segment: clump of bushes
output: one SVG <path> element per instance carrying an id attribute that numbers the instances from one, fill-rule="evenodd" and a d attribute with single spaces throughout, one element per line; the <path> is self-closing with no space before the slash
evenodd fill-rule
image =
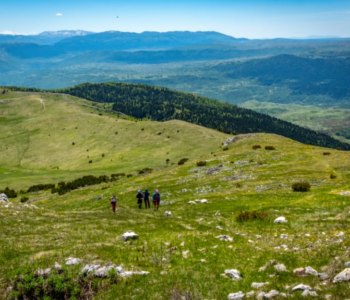
<path id="1" fill-rule="evenodd" d="M 236 183 L 235 187 L 236 185 L 236 188 L 242 188 L 243 185 L 240 183 Z"/>
<path id="2" fill-rule="evenodd" d="M 23 196 L 22 198 L 21 196 L 20 202 L 23 203 L 27 202 L 29 199 L 28 197 Z"/>
<path id="3" fill-rule="evenodd" d="M 225 151 L 229 150 L 229 149 L 226 145 L 223 149 L 223 151 Z"/>
<path id="4" fill-rule="evenodd" d="M 134 176 L 131 174 L 127 174 L 126 177 L 129 178 Z"/>
<path id="5" fill-rule="evenodd" d="M 105 157 L 105 154 L 102 154 L 102 157 Z"/>
<path id="6" fill-rule="evenodd" d="M 268 219 L 268 215 L 266 212 L 262 211 L 242 211 L 237 215 L 236 220 L 239 222 L 251 221 L 256 220 L 263 220 Z"/>
<path id="7" fill-rule="evenodd" d="M 261 147 L 261 145 L 253 145 L 252 148 L 254 150 L 262 148 Z"/>
<path id="8" fill-rule="evenodd" d="M 104 175 L 97 177 L 96 177 L 92 175 L 88 175 L 70 182 L 64 183 L 66 182 L 60 182 L 56 189 L 55 186 L 51 189 L 51 193 L 58 193 L 59 195 L 63 195 L 71 191 L 71 190 L 75 190 L 82 187 L 89 186 L 102 183 L 106 183 L 110 181 L 108 176 Z"/>
<path id="9" fill-rule="evenodd" d="M 50 189 L 55 188 L 55 184 L 40 184 L 38 185 L 34 185 L 28 188 L 27 193 L 34 192 L 36 192 Z"/>
<path id="10" fill-rule="evenodd" d="M 92 160 L 90 160 L 89 162 L 91 165 L 92 161 Z"/>
<path id="11" fill-rule="evenodd" d="M 205 161 L 198 161 L 197 164 L 197 166 L 206 166 L 207 162 Z"/>
<path id="12" fill-rule="evenodd" d="M 323 152 L 323 155 L 330 155 L 332 153 L 328 152 Z"/>
<path id="13" fill-rule="evenodd" d="M 331 175 L 330 173 L 330 179 L 336 179 L 338 177 L 336 175 L 332 173 Z"/>
<path id="14" fill-rule="evenodd" d="M 275 147 L 271 146 L 265 146 L 265 150 L 275 150 Z"/>
<path id="15" fill-rule="evenodd" d="M 188 160 L 188 158 L 185 158 L 181 159 L 178 163 L 178 165 L 182 165 L 185 164 Z"/>
<path id="16" fill-rule="evenodd" d="M 140 174 L 149 173 L 150 173 L 154 170 L 150 168 L 145 168 L 141 170 L 140 169 L 138 173 Z"/>
<path id="17" fill-rule="evenodd" d="M 111 174 L 112 179 L 114 177 L 119 177 L 127 175 L 124 173 L 114 173 L 116 174 Z"/>
<path id="18" fill-rule="evenodd" d="M 16 191 L 7 187 L 3 190 L 0 190 L 0 193 L 2 193 L 6 194 L 8 198 L 16 198 L 17 196 L 17 192 L 14 192 Z"/>
<path id="19" fill-rule="evenodd" d="M 72 144 L 73 145 L 75 145 L 74 141 Z"/>
<path id="20" fill-rule="evenodd" d="M 166 163 L 168 164 L 170 160 L 171 159 L 166 159 Z"/>
<path id="21" fill-rule="evenodd" d="M 306 192 L 310 190 L 311 188 L 311 186 L 309 182 L 304 181 L 302 182 L 296 182 L 292 184 L 292 190 L 296 192 Z"/>

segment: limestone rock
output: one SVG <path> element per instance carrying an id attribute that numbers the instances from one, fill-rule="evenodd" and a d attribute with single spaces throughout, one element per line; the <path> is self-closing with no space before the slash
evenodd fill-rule
<path id="1" fill-rule="evenodd" d="M 253 282 L 251 286 L 253 288 L 258 289 L 265 285 L 269 284 L 269 282 L 265 282 L 259 283 Z"/>
<path id="2" fill-rule="evenodd" d="M 335 276 L 334 281 L 333 279 L 333 283 L 341 282 L 346 281 L 350 281 L 350 268 L 347 268 L 342 271 L 342 272 Z"/>
<path id="3" fill-rule="evenodd" d="M 297 268 L 293 270 L 293 274 L 297 275 L 298 276 L 306 276 L 305 268 Z"/>
<path id="4" fill-rule="evenodd" d="M 318 272 L 314 269 L 313 268 L 308 266 L 308 267 L 305 268 L 305 273 L 310 275 L 317 276 L 318 276 Z"/>
<path id="5" fill-rule="evenodd" d="M 195 205 L 197 203 L 194 201 L 190 201 L 186 204 Z"/>
<path id="6" fill-rule="evenodd" d="M 281 217 L 283 216 L 276 218 L 274 221 L 274 223 L 287 223 L 288 221 L 284 218 L 286 217 Z"/>
<path id="7" fill-rule="evenodd" d="M 251 292 L 246 293 L 245 297 L 246 295 L 246 299 L 247 298 L 253 297 L 255 293 L 254 291 L 249 291 Z"/>
<path id="8" fill-rule="evenodd" d="M 99 264 L 93 265 L 94 264 L 90 265 L 86 264 L 88 265 L 86 265 L 82 268 L 81 273 L 86 274 L 92 273 L 93 272 L 100 268 L 100 265 Z"/>
<path id="9" fill-rule="evenodd" d="M 268 299 L 272 299 L 278 296 L 279 294 L 280 293 L 276 290 L 271 290 L 271 291 L 265 294 L 264 297 L 264 298 Z"/>
<path id="10" fill-rule="evenodd" d="M 135 275 L 146 275 L 150 273 L 146 271 L 124 271 L 126 272 L 122 272 L 118 274 L 122 277 L 129 277 Z"/>
<path id="11" fill-rule="evenodd" d="M 114 269 L 114 267 L 112 266 L 108 266 L 106 267 L 101 267 L 96 270 L 95 271 L 95 276 L 97 277 L 104 278 L 102 277 L 107 277 L 110 271 Z"/>
<path id="12" fill-rule="evenodd" d="M 213 215 L 216 216 L 221 216 L 220 212 L 217 212 Z"/>
<path id="13" fill-rule="evenodd" d="M 200 200 L 201 203 L 207 204 L 209 202 L 205 199 Z"/>
<path id="14" fill-rule="evenodd" d="M 350 267 L 350 261 L 346 262 L 345 263 L 344 265 L 347 267 Z"/>
<path id="15" fill-rule="evenodd" d="M 241 139 L 252 137 L 255 135 L 253 134 L 238 134 L 240 135 L 236 135 L 227 139 L 223 144 L 225 146 L 226 146 Z"/>
<path id="16" fill-rule="evenodd" d="M 124 233 L 121 238 L 125 241 L 127 241 L 131 239 L 137 239 L 139 236 L 135 233 L 131 231 L 127 231 L 129 232 Z"/>
<path id="17" fill-rule="evenodd" d="M 288 294 L 283 293 L 280 293 L 279 296 L 281 297 L 285 297 L 286 299 L 287 295 Z"/>
<path id="18" fill-rule="evenodd" d="M 169 217 L 172 215 L 171 212 L 172 211 L 166 211 L 165 214 L 168 218 Z"/>
<path id="19" fill-rule="evenodd" d="M 52 269 L 54 269 L 60 271 L 62 270 L 62 266 L 56 262 L 55 263 L 52 267 Z"/>
<path id="20" fill-rule="evenodd" d="M 225 269 L 225 274 L 228 274 L 232 279 L 236 281 L 237 280 L 243 279 L 242 278 L 239 271 L 235 269 L 227 269 L 226 271 Z"/>
<path id="21" fill-rule="evenodd" d="M 0 196 L 0 201 L 9 202 L 7 195 L 3 193 L 1 193 Z"/>
<path id="22" fill-rule="evenodd" d="M 266 293 L 265 292 L 261 292 L 257 295 L 257 299 L 261 300 L 262 299 L 263 299 Z"/>
<path id="23" fill-rule="evenodd" d="M 346 236 L 345 235 L 341 230 L 341 232 L 335 235 L 335 236 L 340 237 Z"/>
<path id="24" fill-rule="evenodd" d="M 75 258 L 70 257 L 66 259 L 66 263 L 64 264 L 69 265 L 75 265 L 80 264 L 81 261 L 79 260 L 81 259 Z"/>
<path id="25" fill-rule="evenodd" d="M 312 296 L 316 297 L 319 295 L 314 291 L 304 290 L 302 294 L 300 295 L 305 297 L 308 296 Z"/>
<path id="26" fill-rule="evenodd" d="M 221 236 L 217 236 L 217 238 L 223 241 L 226 241 L 233 242 L 233 238 L 229 237 L 231 236 L 225 235 L 219 235 Z"/>
<path id="27" fill-rule="evenodd" d="M 310 290 L 309 291 L 313 289 L 310 287 L 310 286 L 302 284 L 300 284 L 298 285 L 293 288 L 292 287 L 292 291 L 302 290 L 302 291 L 306 290 Z"/>
<path id="28" fill-rule="evenodd" d="M 244 292 L 243 294 L 240 290 L 238 293 L 232 293 L 228 295 L 228 300 L 242 300 L 244 296 Z"/>
<path id="29" fill-rule="evenodd" d="M 280 272 L 288 272 L 284 264 L 278 264 L 274 266 L 275 269 Z"/>
<path id="30" fill-rule="evenodd" d="M 36 276 L 47 277 L 50 275 L 51 269 L 52 268 L 47 268 L 45 269 L 39 269 L 35 271 L 35 274 Z"/>
<path id="31" fill-rule="evenodd" d="M 318 273 L 318 277 L 322 280 L 325 280 L 329 278 L 328 274 L 324 273 Z"/>

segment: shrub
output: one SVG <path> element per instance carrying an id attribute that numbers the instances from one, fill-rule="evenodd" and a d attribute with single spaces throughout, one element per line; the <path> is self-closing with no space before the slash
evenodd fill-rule
<path id="1" fill-rule="evenodd" d="M 131 174 L 127 174 L 126 177 L 129 178 L 134 176 Z"/>
<path id="2" fill-rule="evenodd" d="M 309 182 L 303 181 L 305 182 L 299 182 L 293 183 L 292 187 L 293 191 L 298 192 L 306 192 L 310 190 L 311 186 Z"/>
<path id="3" fill-rule="evenodd" d="M 2 193 L 6 194 L 8 198 L 15 198 L 17 197 L 17 193 L 14 191 L 16 190 L 10 189 L 7 187 L 3 190 L 0 190 L 0 193 Z"/>
<path id="4" fill-rule="evenodd" d="M 124 173 L 114 173 L 116 174 L 111 174 L 111 177 L 119 177 L 127 175 Z"/>
<path id="5" fill-rule="evenodd" d="M 19 194 L 26 194 L 27 192 L 25 190 L 21 189 L 19 192 Z"/>
<path id="6" fill-rule="evenodd" d="M 105 157 L 105 154 L 102 154 L 102 157 Z"/>
<path id="7" fill-rule="evenodd" d="M 154 170 L 150 168 L 145 168 L 141 170 L 139 170 L 139 174 L 150 173 Z"/>
<path id="8" fill-rule="evenodd" d="M 205 161 L 198 161 L 197 164 L 197 166 L 206 166 L 207 162 Z"/>
<path id="9" fill-rule="evenodd" d="M 263 220 L 268 219 L 268 214 L 263 211 L 241 211 L 236 218 L 237 221 L 240 222 L 258 220 Z"/>
<path id="10" fill-rule="evenodd" d="M 92 160 L 90 160 L 89 162 L 91 165 L 92 161 Z"/>
<path id="11" fill-rule="evenodd" d="M 336 179 L 338 177 L 336 175 L 332 173 L 331 175 L 330 173 L 330 179 Z"/>
<path id="12" fill-rule="evenodd" d="M 328 152 L 324 152 L 323 155 L 330 155 L 332 153 Z"/>
<path id="13" fill-rule="evenodd" d="M 54 188 L 55 188 L 55 184 L 40 184 L 38 185 L 34 185 L 28 188 L 27 193 L 34 192 L 36 192 L 44 190 L 48 190 Z"/>
<path id="14" fill-rule="evenodd" d="M 226 151 L 230 149 L 228 148 L 227 146 L 223 148 L 223 151 Z"/>
<path id="15" fill-rule="evenodd" d="M 254 150 L 262 148 L 261 147 L 261 145 L 253 145 L 252 148 Z"/>
<path id="16" fill-rule="evenodd" d="M 249 163 L 253 163 L 254 161 L 255 160 L 251 159 L 250 158 Z"/>
<path id="17" fill-rule="evenodd" d="M 265 146 L 265 150 L 274 150 L 276 149 L 272 146 Z"/>
<path id="18" fill-rule="evenodd" d="M 28 201 L 29 199 L 30 198 L 23 196 L 25 197 L 21 197 L 20 202 L 23 203 Z"/>
<path id="19" fill-rule="evenodd" d="M 170 136 L 167 136 L 167 138 L 170 138 Z"/>
<path id="20" fill-rule="evenodd" d="M 185 158 L 181 159 L 178 163 L 178 165 L 182 165 L 188 161 L 188 158 Z"/>
<path id="21" fill-rule="evenodd" d="M 73 145 L 75 145 L 74 141 L 72 144 Z"/>
<path id="22" fill-rule="evenodd" d="M 242 188 L 243 185 L 240 183 L 236 183 L 235 187 L 236 185 L 236 188 Z"/>
<path id="23" fill-rule="evenodd" d="M 119 132 L 115 132 L 116 136 L 118 133 Z"/>
<path id="24" fill-rule="evenodd" d="M 144 128 L 142 128 L 141 131 L 144 131 Z"/>
<path id="25" fill-rule="evenodd" d="M 166 163 L 168 164 L 170 160 L 171 159 L 166 159 Z"/>
<path id="26" fill-rule="evenodd" d="M 234 161 L 230 161 L 231 164 L 234 164 Z"/>

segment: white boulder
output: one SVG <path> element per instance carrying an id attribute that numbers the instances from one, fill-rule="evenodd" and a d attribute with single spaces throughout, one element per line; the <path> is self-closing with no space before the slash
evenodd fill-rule
<path id="1" fill-rule="evenodd" d="M 258 289 L 265 285 L 269 284 L 269 282 L 265 282 L 259 283 L 253 282 L 251 286 L 253 288 Z"/>
<path id="2" fill-rule="evenodd" d="M 131 231 L 129 231 L 125 233 L 120 237 L 125 241 L 127 241 L 131 239 L 137 239 L 139 236 L 135 233 Z"/>
<path id="3" fill-rule="evenodd" d="M 80 259 L 76 258 L 69 257 L 68 259 L 67 257 L 65 264 L 68 265 L 75 265 L 80 264 L 81 260 L 80 262 Z"/>
<path id="4" fill-rule="evenodd" d="M 172 215 L 171 212 L 172 211 L 166 211 L 165 214 L 168 218 L 169 217 Z"/>
<path id="5" fill-rule="evenodd" d="M 5 202 L 9 202 L 7 195 L 3 193 L 1 193 L 0 196 L 0 200 L 4 201 Z"/>
<path id="6" fill-rule="evenodd" d="M 342 272 L 335 276 L 334 281 L 333 279 L 333 283 L 341 282 L 346 281 L 350 281 L 350 268 L 347 268 L 342 271 Z"/>
<path id="7" fill-rule="evenodd" d="M 311 291 L 312 289 L 310 286 L 302 284 L 300 284 L 298 285 L 293 288 L 292 287 L 292 291 L 303 290 L 301 291 L 307 290 Z"/>
<path id="8" fill-rule="evenodd" d="M 217 236 L 217 238 L 223 241 L 226 241 L 233 242 L 233 238 L 229 237 L 231 236 L 225 235 L 219 235 L 221 236 Z"/>
<path id="9" fill-rule="evenodd" d="M 199 201 L 202 203 L 207 204 L 208 203 L 207 199 L 203 199 Z"/>
<path id="10" fill-rule="evenodd" d="M 276 218 L 274 221 L 274 223 L 287 223 L 288 222 L 285 217 L 281 217 L 283 216 Z"/>
<path id="11" fill-rule="evenodd" d="M 244 296 L 244 292 L 243 294 L 240 290 L 238 293 L 232 293 L 228 295 L 228 300 L 242 300 Z"/>
<path id="12" fill-rule="evenodd" d="M 232 279 L 236 281 L 237 280 L 243 279 L 242 278 L 239 271 L 235 269 L 226 269 L 224 273 L 229 275 Z"/>

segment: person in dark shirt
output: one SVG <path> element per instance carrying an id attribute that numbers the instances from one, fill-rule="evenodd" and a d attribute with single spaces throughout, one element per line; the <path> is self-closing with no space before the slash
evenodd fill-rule
<path id="1" fill-rule="evenodd" d="M 142 207 L 142 201 L 144 196 L 142 192 L 140 191 L 142 190 L 138 190 L 138 193 L 136 194 L 137 202 L 140 210 Z"/>
<path id="2" fill-rule="evenodd" d="M 145 209 L 146 208 L 150 208 L 150 204 L 149 199 L 150 194 L 148 190 L 147 189 L 143 192 L 144 198 Z"/>

